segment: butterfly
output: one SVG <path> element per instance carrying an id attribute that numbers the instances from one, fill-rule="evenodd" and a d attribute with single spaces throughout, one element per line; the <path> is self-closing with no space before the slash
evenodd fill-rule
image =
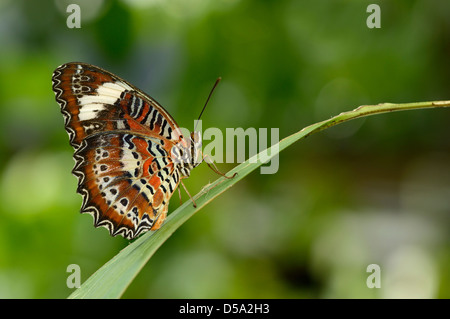
<path id="1" fill-rule="evenodd" d="M 167 216 L 169 200 L 182 179 L 189 177 L 191 170 L 201 163 L 197 160 L 201 152 L 201 143 L 200 134 L 194 130 L 189 136 L 183 136 L 177 123 L 163 107 L 152 98 L 134 86 L 114 74 L 95 66 L 78 62 L 71 62 L 59 66 L 54 72 L 52 78 L 52 87 L 64 118 L 65 127 L 74 151 L 75 165 L 72 172 L 78 179 L 77 191 L 83 197 L 81 213 L 87 213 L 93 216 L 95 227 L 105 226 L 113 237 L 119 235 L 131 240 L 146 231 L 159 229 Z"/>

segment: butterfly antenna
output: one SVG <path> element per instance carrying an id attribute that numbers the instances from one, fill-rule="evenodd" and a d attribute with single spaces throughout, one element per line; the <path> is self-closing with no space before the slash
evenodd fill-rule
<path id="1" fill-rule="evenodd" d="M 203 108 L 198 118 L 197 123 L 194 129 L 194 133 L 196 130 L 196 128 L 201 117 L 214 91 L 216 87 L 221 80 L 221 77 L 218 77 L 213 87 L 210 92 Z"/>

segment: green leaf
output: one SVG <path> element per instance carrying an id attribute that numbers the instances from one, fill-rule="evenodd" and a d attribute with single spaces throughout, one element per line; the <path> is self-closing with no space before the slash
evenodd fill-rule
<path id="1" fill-rule="evenodd" d="M 309 126 L 277 143 L 267 150 L 263 151 L 231 170 L 228 176 L 238 173 L 233 179 L 220 178 L 213 183 L 206 186 L 194 197 L 198 208 L 194 208 L 191 201 L 186 202 L 168 216 L 164 224 L 158 231 L 148 232 L 130 244 L 98 270 L 78 289 L 71 294 L 68 298 L 120 298 L 126 289 L 160 246 L 187 220 L 203 207 L 253 171 L 283 150 L 297 141 L 310 135 L 343 122 L 362 117 L 389 112 L 424 108 L 449 107 L 450 101 L 438 101 L 436 102 L 426 102 L 399 104 L 386 103 L 382 104 L 361 106 L 352 111 L 346 112 L 324 121 Z"/>

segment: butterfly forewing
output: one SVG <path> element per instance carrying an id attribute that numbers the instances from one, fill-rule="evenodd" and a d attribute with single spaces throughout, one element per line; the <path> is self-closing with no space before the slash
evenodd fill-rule
<path id="1" fill-rule="evenodd" d="M 112 236 L 120 235 L 130 239 L 150 229 L 157 229 L 162 223 L 167 213 L 169 199 L 183 177 L 171 156 L 172 148 L 179 143 L 185 143 L 174 120 L 155 100 L 122 79 L 100 68 L 82 63 L 68 63 L 57 68 L 53 75 L 53 89 L 65 119 L 65 127 L 75 152 L 74 157 L 76 163 L 72 173 L 78 177 L 78 192 L 83 196 L 82 213 L 90 213 L 94 218 L 94 225 L 108 228 Z"/>

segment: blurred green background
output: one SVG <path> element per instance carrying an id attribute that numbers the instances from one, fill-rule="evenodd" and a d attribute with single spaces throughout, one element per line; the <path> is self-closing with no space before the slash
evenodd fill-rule
<path id="1" fill-rule="evenodd" d="M 126 239 L 110 237 L 104 228 L 94 229 L 90 215 L 80 215 L 81 196 L 76 194 L 76 179 L 70 173 L 74 163 L 62 117 L 50 86 L 53 69 L 67 61 L 80 61 L 98 65 L 126 79 L 158 100 L 183 127 L 191 128 L 217 76 L 223 78 L 203 116 L 203 127 L 280 128 L 280 139 L 310 124 L 362 105 L 386 102 L 411 102 L 450 99 L 450 2 L 445 0 L 353 1 L 164 0 L 80 1 L 26 1 L 0 0 L 0 223 L 0 298 L 65 298 L 73 291 L 66 286 L 68 264 L 80 265 L 82 282 L 129 243 Z M 255 171 L 189 220 L 158 251 L 123 296 L 129 298 L 450 298 L 450 109 L 438 109 L 394 113 L 352 121 L 304 139 L 281 153 L 278 173 L 266 176 Z M 193 195 L 218 176 L 204 164 L 195 169 L 185 184 Z M 81 29 L 68 29 L 66 6 L 74 2 L 81 6 Z M 366 24 L 368 4 L 377 2 L 381 9 L 381 29 L 369 29 Z M 369 289 L 366 284 L 368 264 L 381 266 L 381 289 Z M 172 211 L 180 204 L 176 193 L 168 211 Z M 228 171 L 235 164 L 217 164 L 220 170 Z"/>

